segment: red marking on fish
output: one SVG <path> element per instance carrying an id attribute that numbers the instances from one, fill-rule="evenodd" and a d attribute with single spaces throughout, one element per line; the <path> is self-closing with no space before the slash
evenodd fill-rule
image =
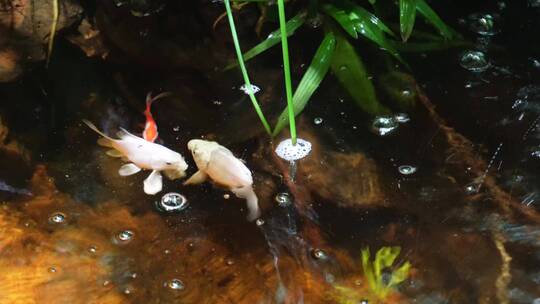
<path id="1" fill-rule="evenodd" d="M 146 108 L 144 112 L 146 119 L 145 127 L 143 133 L 143 138 L 150 142 L 155 142 L 158 136 L 158 130 L 157 125 L 155 121 L 151 112 L 151 106 L 153 102 L 160 98 L 165 97 L 171 94 L 168 92 L 161 93 L 154 97 L 151 96 L 151 92 L 148 92 L 146 99 Z"/>

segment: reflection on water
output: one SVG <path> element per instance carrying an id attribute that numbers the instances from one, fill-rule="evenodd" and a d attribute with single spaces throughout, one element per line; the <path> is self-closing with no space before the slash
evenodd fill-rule
<path id="1" fill-rule="evenodd" d="M 227 73 L 203 77 L 195 73 L 169 72 L 150 77 L 143 68 L 97 63 L 62 45 L 47 77 L 39 70 L 24 77 L 20 82 L 0 85 L 0 95 L 4 101 L 0 113 L 0 303 L 436 303 L 539 303 L 540 295 L 540 229 L 539 200 L 540 106 L 539 71 L 534 65 L 537 54 L 523 49 L 527 39 L 512 31 L 516 23 L 537 21 L 512 19 L 520 5 L 507 3 L 488 10 L 448 12 L 450 18 L 460 19 L 476 48 L 407 57 L 415 71 L 418 84 L 409 76 L 406 90 L 408 109 L 396 108 L 393 113 L 370 118 L 359 112 L 329 77 L 297 122 L 304 149 L 295 152 L 280 144 L 285 135 L 271 143 L 255 125 L 247 97 L 236 89 L 239 81 Z M 221 142 L 249 164 L 262 211 L 261 219 L 247 223 L 245 202 L 215 184 L 185 187 L 178 181 L 164 181 L 162 194 L 147 196 L 140 186 L 145 176 L 120 177 L 117 173 L 123 161 L 106 156 L 94 142 L 96 137 L 80 123 L 82 117 L 93 120 L 110 135 L 122 127 L 138 135 L 143 129 L 143 96 L 157 87 L 174 95 L 153 105 L 152 111 L 159 126 L 160 143 L 187 156 L 186 142 L 200 137 Z M 275 85 L 282 72 L 254 64 L 263 106 L 276 113 L 283 110 L 274 104 L 283 89 Z M 65 75 L 75 74 L 82 79 L 76 86 L 64 87 Z M 195 163 L 189 158 L 189 175 L 194 174 Z M 275 154 L 276 148 L 285 156 L 285 162 Z"/>

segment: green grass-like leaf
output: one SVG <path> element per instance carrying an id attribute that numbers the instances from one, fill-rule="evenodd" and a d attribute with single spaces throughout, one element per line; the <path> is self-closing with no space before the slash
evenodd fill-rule
<path id="1" fill-rule="evenodd" d="M 387 51 L 399 61 L 403 64 L 407 66 L 407 65 L 398 53 L 388 41 L 385 36 L 385 32 L 391 32 L 391 30 L 378 19 L 375 20 L 373 15 L 368 12 L 364 9 L 355 5 L 350 2 L 345 2 L 351 9 L 349 14 L 352 22 L 354 23 L 356 31 L 361 35 L 376 43 L 380 47 Z"/>
<path id="2" fill-rule="evenodd" d="M 399 0 L 400 16 L 400 30 L 401 36 L 403 41 L 407 41 L 411 34 L 414 26 L 416 16 L 416 12 L 417 8 L 416 0 Z"/>
<path id="3" fill-rule="evenodd" d="M 247 61 L 266 51 L 277 44 L 281 42 L 281 30 L 279 29 L 270 33 L 266 39 L 249 50 L 243 54 L 244 61 Z M 291 36 L 305 21 L 306 17 L 306 12 L 302 11 L 288 21 L 285 24 L 287 36 Z M 226 70 L 234 67 L 238 64 L 234 63 L 229 65 L 225 68 Z"/>
<path id="4" fill-rule="evenodd" d="M 346 2 L 348 7 L 351 11 L 352 16 L 351 17 L 361 18 L 365 20 L 369 20 L 371 23 L 382 31 L 390 35 L 391 36 L 395 37 L 395 35 L 391 29 L 387 26 L 376 16 L 362 7 L 354 4 L 351 2 Z"/>
<path id="5" fill-rule="evenodd" d="M 419 13 L 430 23 L 436 28 L 445 39 L 451 39 L 455 36 L 455 32 L 442 21 L 442 20 L 428 4 L 423 0 L 417 0 L 416 7 Z"/>
<path id="6" fill-rule="evenodd" d="M 325 12 L 335 19 L 349 35 L 356 39 L 358 38 L 358 34 L 357 34 L 355 25 L 347 12 L 334 6 L 330 4 L 326 4 L 322 6 L 323 11 Z"/>
<path id="7" fill-rule="evenodd" d="M 383 269 L 391 269 L 395 261 L 401 250 L 401 247 L 383 247 L 377 251 L 374 261 L 371 261 L 369 248 L 362 249 L 361 254 L 361 260 L 364 274 L 371 289 L 378 298 L 382 300 L 387 297 L 390 292 L 401 283 L 407 279 L 411 265 L 408 261 L 404 263 L 396 269 L 393 269 L 390 275 L 390 280 L 386 282 L 383 278 Z"/>
<path id="8" fill-rule="evenodd" d="M 238 63 L 240 66 L 243 78 L 247 88 L 251 88 L 251 84 L 244 61 L 242 56 L 241 49 L 236 30 L 233 16 L 232 11 L 230 5 L 230 0 L 224 0 L 225 5 L 229 23 L 237 57 Z M 272 132 L 271 129 L 254 95 L 255 94 L 248 89 L 250 99 L 255 110 L 257 114 L 267 133 L 271 136 Z"/>
<path id="9" fill-rule="evenodd" d="M 331 68 L 337 78 L 359 107 L 366 112 L 373 115 L 388 112 L 386 108 L 380 104 L 375 94 L 375 90 L 363 63 L 354 48 L 342 34 L 336 33 L 336 46 L 334 54 L 332 57 Z"/>
<path id="10" fill-rule="evenodd" d="M 292 144 L 296 146 L 296 131 L 295 116 L 293 108 L 292 83 L 291 78 L 289 58 L 288 45 L 287 37 L 288 37 L 285 18 L 285 7 L 284 0 L 277 0 L 278 8 L 281 38 L 282 51 L 283 57 L 283 67 L 285 84 L 288 115 L 291 139 Z"/>
<path id="11" fill-rule="evenodd" d="M 307 70 L 303 76 L 293 96 L 293 107 L 295 115 L 298 115 L 304 109 L 313 93 L 318 87 L 328 71 L 335 48 L 336 44 L 336 39 L 333 32 L 329 31 L 326 34 L 323 40 L 317 50 Z M 276 136 L 288 123 L 288 109 L 285 109 L 280 115 L 274 128 L 273 135 Z"/>

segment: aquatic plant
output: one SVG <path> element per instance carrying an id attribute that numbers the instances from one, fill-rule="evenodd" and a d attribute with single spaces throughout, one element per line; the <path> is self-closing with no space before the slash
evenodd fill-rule
<path id="1" fill-rule="evenodd" d="M 53 14 L 48 43 L 46 61 L 46 66 L 50 65 L 49 64 L 53 49 L 54 41 L 58 23 L 59 13 L 59 0 L 53 0 L 52 3 L 52 14 Z"/>
<path id="2" fill-rule="evenodd" d="M 370 261 L 370 253 L 369 248 L 366 248 L 361 251 L 361 255 L 363 271 L 372 292 L 380 299 L 386 298 L 391 291 L 398 285 L 407 279 L 411 265 L 408 261 L 398 267 L 393 269 L 385 274 L 383 271 L 392 267 L 396 258 L 400 252 L 400 247 L 383 247 L 377 251 L 374 261 Z"/>
<path id="3" fill-rule="evenodd" d="M 277 135 L 287 124 L 293 122 L 292 114 L 297 115 L 301 112 L 330 69 L 341 84 L 363 111 L 373 115 L 388 112 L 387 108 L 379 104 L 371 78 L 361 58 L 350 39 L 358 40 L 363 37 L 385 51 L 403 65 L 409 67 L 400 55 L 400 51 L 424 51 L 445 48 L 460 44 L 457 33 L 447 26 L 429 5 L 423 0 L 399 0 L 399 24 L 402 41 L 398 41 L 393 31 L 383 21 L 385 16 L 380 13 L 388 11 L 384 5 L 389 2 L 372 0 L 368 1 L 376 14 L 371 12 L 353 0 L 325 1 L 310 0 L 307 8 L 300 8 L 295 16 L 284 22 L 284 9 L 282 1 L 278 1 L 278 8 L 280 28 L 270 33 L 267 38 L 243 54 L 244 60 L 249 60 L 271 48 L 281 41 L 285 60 L 286 44 L 286 36 L 291 36 L 309 20 L 319 20 L 324 30 L 324 36 L 308 68 L 304 74 L 290 101 L 289 100 L 291 93 L 287 93 L 288 104 L 279 117 L 274 128 L 273 135 Z M 415 36 L 413 32 L 417 12 L 438 31 L 441 37 L 416 31 L 419 42 L 403 44 Z M 259 7 L 266 5 L 262 11 L 266 12 L 274 5 L 264 0 L 243 0 L 236 3 L 258 2 Z M 287 77 L 288 72 L 284 70 L 286 81 L 286 91 L 290 91 Z M 284 65 L 284 69 L 288 71 L 288 66 Z M 268 14 L 263 13 L 261 19 Z M 236 65 L 232 64 L 228 68 Z"/>
<path id="4" fill-rule="evenodd" d="M 252 89 L 252 85 L 250 81 L 244 61 L 239 41 L 237 34 L 233 16 L 229 0 L 224 0 L 225 5 L 227 14 L 231 32 L 237 56 L 238 63 L 240 67 L 245 84 L 246 88 L 246 92 L 249 96 L 253 106 L 257 114 L 267 133 L 271 136 L 272 132 L 270 126 L 267 121 L 259 105 Z"/>
<path id="5" fill-rule="evenodd" d="M 285 84 L 286 92 L 287 108 L 287 112 L 289 120 L 291 139 L 293 145 L 296 145 L 296 136 L 295 115 L 292 102 L 293 100 L 290 68 L 289 59 L 287 36 L 285 16 L 285 7 L 284 0 L 277 0 L 278 8 L 281 39 L 282 50 L 283 58 L 283 65 Z"/>

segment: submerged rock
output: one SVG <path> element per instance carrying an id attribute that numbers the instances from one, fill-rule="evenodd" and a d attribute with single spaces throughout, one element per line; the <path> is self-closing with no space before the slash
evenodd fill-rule
<path id="1" fill-rule="evenodd" d="M 0 82 L 5 82 L 14 80 L 17 76 L 21 74 L 21 67 L 22 63 L 39 61 L 45 59 L 48 41 L 53 20 L 53 1 L 33 1 L 16 0 L 12 1 L 4 1 L 0 3 Z M 82 13 L 82 7 L 74 2 L 70 1 L 58 1 L 59 7 L 59 13 L 56 30 L 57 32 L 70 26 L 77 21 Z"/>
<path id="2" fill-rule="evenodd" d="M 375 162 L 363 153 L 358 151 L 348 153 L 333 151 L 322 143 L 314 134 L 302 132 L 302 136 L 311 142 L 313 149 L 310 155 L 299 162 L 298 169 L 298 182 L 304 184 L 314 195 L 336 204 L 342 207 L 351 208 L 360 208 L 380 206 L 384 204 L 384 196 L 381 189 L 377 169 Z"/>

